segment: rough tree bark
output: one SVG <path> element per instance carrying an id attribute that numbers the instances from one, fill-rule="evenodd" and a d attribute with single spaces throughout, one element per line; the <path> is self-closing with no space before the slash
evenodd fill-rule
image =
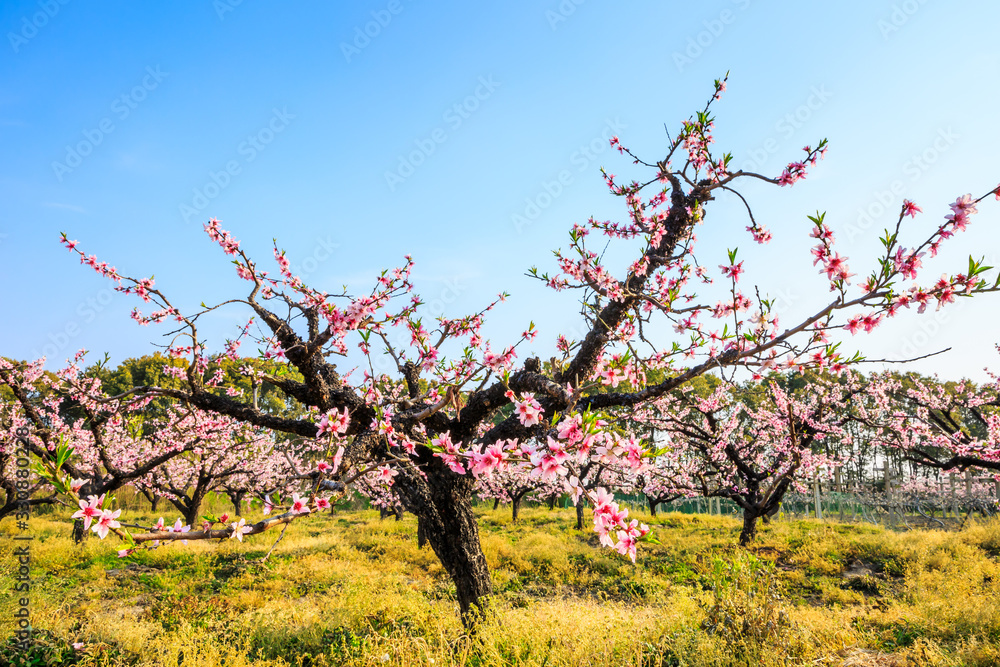
<path id="1" fill-rule="evenodd" d="M 740 534 L 739 541 L 740 545 L 745 547 L 755 540 L 757 532 L 757 521 L 761 514 L 752 509 L 744 509 L 743 520 L 743 526 Z"/>
<path id="2" fill-rule="evenodd" d="M 417 539 L 418 549 L 422 549 L 427 543 L 427 539 L 425 529 L 422 521 L 418 516 L 417 525 Z"/>
<path id="3" fill-rule="evenodd" d="M 422 526 L 424 536 L 456 586 L 456 596 L 463 622 L 470 627 L 475 624 L 475 619 L 487 609 L 492 592 L 492 582 L 486 560 L 481 548 L 476 517 L 472 508 L 473 480 L 450 473 L 438 458 L 428 464 L 426 477 L 422 479 L 415 476 L 400 481 L 400 496 L 407 505 L 406 509 L 418 516 L 418 530 Z"/>

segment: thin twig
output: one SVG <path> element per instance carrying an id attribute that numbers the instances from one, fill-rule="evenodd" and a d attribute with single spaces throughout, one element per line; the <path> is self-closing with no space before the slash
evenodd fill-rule
<path id="1" fill-rule="evenodd" d="M 259 563 L 264 563 L 269 557 L 274 550 L 277 545 L 283 538 L 289 524 L 285 523 L 281 532 L 279 536 L 275 542 L 264 556 L 260 559 Z"/>

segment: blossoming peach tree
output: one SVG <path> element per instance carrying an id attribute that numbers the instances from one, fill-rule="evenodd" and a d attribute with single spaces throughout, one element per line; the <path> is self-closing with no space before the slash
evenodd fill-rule
<path id="1" fill-rule="evenodd" d="M 106 498 L 126 485 L 166 498 L 180 510 L 189 524 L 197 523 L 202 502 L 207 493 L 231 478 L 252 473 L 254 488 L 282 487 L 302 452 L 278 451 L 272 432 L 217 413 L 183 409 L 180 405 L 169 406 L 162 415 L 152 415 L 148 409 L 152 396 L 111 398 L 102 393 L 101 379 L 84 374 L 78 364 L 85 358 L 81 354 L 57 374 L 43 373 L 41 361 L 19 365 L 0 358 L 0 380 L 13 397 L 0 406 L 0 419 L 13 442 L 19 435 L 37 460 L 39 474 L 30 491 L 46 503 L 58 503 L 60 493 L 71 497 L 84 530 L 91 529 L 91 520 L 102 513 Z M 0 519 L 18 511 L 16 483 L 5 474 L 6 505 L 0 510 Z"/>
<path id="2" fill-rule="evenodd" d="M 139 385 L 129 391 L 129 402 L 165 396 L 190 410 L 316 441 L 326 453 L 291 499 L 271 499 L 273 514 L 251 525 L 243 519 L 221 528 L 175 532 L 162 528 L 124 532 L 130 549 L 193 539 L 243 538 L 309 515 L 362 476 L 374 475 L 418 521 L 418 526 L 454 582 L 461 615 L 469 623 L 493 592 L 471 502 L 478 480 L 514 466 L 536 479 L 559 483 L 576 501 L 592 505 L 594 527 L 602 543 L 634 558 L 637 543 L 649 538 L 648 530 L 615 501 L 612 489 L 582 484 L 572 472 L 595 462 L 637 475 L 672 449 L 672 443 L 625 427 L 631 416 L 703 374 L 743 372 L 758 380 L 773 369 L 819 367 L 838 372 L 863 358 L 842 353 L 830 334 L 872 330 L 904 308 L 943 304 L 963 296 L 997 289 L 983 278 L 986 267 L 972 260 L 967 271 L 923 285 L 902 283 L 917 278 L 922 256 L 967 226 L 981 198 L 959 197 L 946 221 L 923 243 L 903 245 L 903 221 L 921 210 L 907 201 L 894 228 L 882 238 L 881 257 L 867 276 L 856 282 L 822 213 L 787 233 L 811 233 L 816 244 L 812 254 L 830 291 L 817 295 L 814 313 L 782 329 L 773 301 L 740 283 L 744 268 L 736 249 L 703 264 L 696 258 L 697 227 L 705 223 L 712 201 L 725 195 L 746 206 L 747 222 L 723 232 L 734 240 L 742 233 L 762 245 L 772 238 L 736 187 L 749 179 L 779 186 L 793 186 L 827 152 L 824 139 L 774 177 L 731 168 L 733 155 L 714 151 L 712 107 L 727 85 L 718 79 L 707 103 L 672 135 L 659 159 L 644 160 L 615 137 L 610 142 L 642 177 L 624 180 L 602 170 L 610 193 L 625 204 L 621 222 L 592 220 L 572 226 L 568 247 L 556 253 L 557 272 L 529 271 L 551 289 L 578 294 L 586 332 L 579 341 L 557 336 L 555 356 L 548 362 L 518 354 L 538 334 L 532 323 L 510 344 L 496 347 L 483 337 L 484 319 L 506 295 L 472 315 L 426 321 L 410 280 L 413 259 L 381 274 L 368 294 L 328 293 L 293 274 L 284 252 L 274 247 L 275 273 L 264 270 L 214 218 L 204 228 L 229 258 L 246 287 L 241 296 L 184 313 L 152 279 L 125 276 L 63 235 L 63 243 L 86 264 L 153 308 L 148 314 L 136 309 L 132 317 L 141 325 L 174 321 L 169 352 L 187 360 L 183 389 Z M 265 380 L 313 411 L 303 418 L 269 414 L 211 384 L 199 320 L 220 308 L 247 308 L 265 329 L 257 339 L 268 358 L 282 360 L 297 371 L 297 377 L 268 375 Z M 593 237 L 633 255 L 622 267 L 608 266 Z M 222 353 L 236 359 L 241 342 L 253 338 L 246 327 L 226 345 Z M 351 353 L 365 361 L 345 374 L 333 362 Z M 396 369 L 392 374 L 375 373 L 375 355 L 389 355 Z M 712 290 L 713 275 L 720 280 L 722 299 L 699 298 L 698 289 Z M 705 268 L 722 260 L 717 272 Z"/>
<path id="3" fill-rule="evenodd" d="M 806 481 L 826 474 L 840 463 L 837 443 L 850 437 L 844 427 L 849 420 L 845 407 L 862 415 L 866 405 L 854 399 L 864 396 L 869 386 L 861 375 L 849 369 L 836 373 L 814 374 L 807 382 L 793 383 L 802 376 L 773 374 L 764 382 L 719 385 L 709 396 L 700 396 L 687 389 L 659 399 L 642 411 L 642 420 L 672 443 L 646 475 L 655 492 L 732 500 L 743 512 L 743 526 L 738 540 L 744 546 L 755 538 L 758 520 L 773 515 L 789 490 L 806 491 Z"/>
<path id="4" fill-rule="evenodd" d="M 954 383 L 937 382 L 927 378 L 908 378 L 908 383 L 899 377 L 885 373 L 871 378 L 870 393 L 882 409 L 877 412 L 850 416 L 873 430 L 881 443 L 902 453 L 904 460 L 932 470 L 947 471 L 983 470 L 1000 477 L 1000 376 L 992 372 L 988 381 L 980 385 L 965 380 Z"/>

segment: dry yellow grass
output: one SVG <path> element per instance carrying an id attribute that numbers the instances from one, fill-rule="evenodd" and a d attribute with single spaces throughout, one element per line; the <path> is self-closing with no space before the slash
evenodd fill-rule
<path id="1" fill-rule="evenodd" d="M 960 532 L 926 531 L 903 533 L 809 521 L 779 522 L 763 530 L 750 554 L 734 546 L 739 523 L 729 518 L 670 514 L 656 518 L 655 532 L 662 545 L 644 545 L 637 566 L 595 545 L 592 533 L 574 531 L 571 510 L 528 509 L 518 525 L 503 510 L 482 512 L 482 540 L 497 592 L 493 615 L 471 639 L 458 622 L 452 586 L 431 551 L 417 548 L 414 521 L 380 521 L 373 511 L 357 511 L 295 523 L 264 566 L 254 562 L 272 545 L 269 539 L 217 544 L 196 543 L 137 554 L 127 562 L 115 558 L 113 545 L 90 538 L 78 547 L 68 539 L 69 525 L 46 517 L 34 517 L 32 619 L 35 627 L 52 632 L 49 643 L 84 642 L 78 665 L 197 666 L 255 667 L 297 665 L 534 665 L 652 666 L 685 665 L 1000 665 L 1000 523 L 976 524 Z M 754 613 L 709 631 L 711 609 L 743 615 L 770 580 L 782 599 L 762 622 Z M 11 589 L 12 541 L 0 540 L 0 586 Z M 0 634 L 10 636 L 13 599 L 0 598 Z M 775 631 L 762 643 L 743 622 L 762 623 L 773 618 Z"/>

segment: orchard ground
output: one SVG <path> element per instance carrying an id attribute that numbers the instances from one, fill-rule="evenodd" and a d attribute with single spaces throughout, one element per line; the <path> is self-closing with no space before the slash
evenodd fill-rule
<path id="1" fill-rule="evenodd" d="M 575 531 L 573 509 L 526 509 L 517 525 L 510 522 L 509 509 L 479 508 L 482 541 L 497 591 L 495 616 L 470 639 L 455 613 L 454 587 L 429 547 L 418 549 L 414 519 L 382 520 L 373 510 L 346 510 L 293 523 L 266 563 L 257 563 L 278 536 L 277 530 L 241 543 L 191 543 L 117 559 L 114 545 L 90 536 L 79 548 L 69 539 L 70 525 L 54 514 L 33 517 L 31 617 L 34 629 L 45 631 L 33 649 L 81 665 L 257 666 L 298 665 L 767 665 L 790 664 L 855 665 L 1000 665 L 1000 520 L 973 524 L 957 531 L 891 532 L 871 526 L 780 520 L 762 529 L 757 543 L 746 551 L 735 546 L 741 522 L 733 518 L 671 513 L 646 518 L 662 545 L 644 545 L 636 565 L 598 546 L 592 531 Z M 15 567 L 12 540 L 0 540 L 0 584 L 11 591 Z M 14 599 L 6 594 L 0 602 L 0 628 L 6 638 L 13 633 Z M 232 508 L 217 499 L 205 511 L 222 512 Z M 158 517 L 138 511 L 132 517 L 149 523 Z"/>

